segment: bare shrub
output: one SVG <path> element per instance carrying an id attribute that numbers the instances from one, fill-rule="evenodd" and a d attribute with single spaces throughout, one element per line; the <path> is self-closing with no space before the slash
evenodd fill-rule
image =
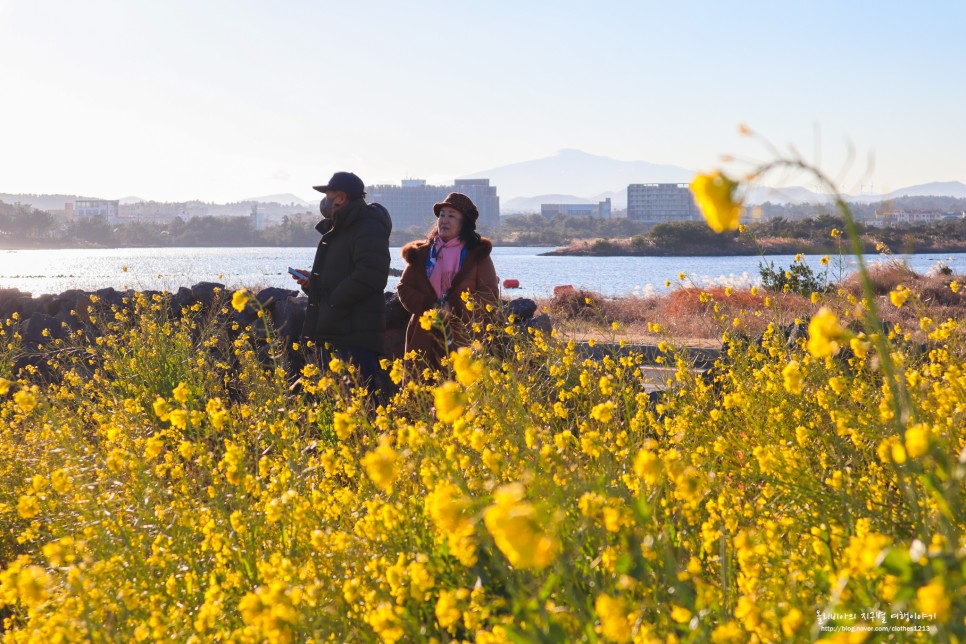
<path id="1" fill-rule="evenodd" d="M 596 320 L 601 319 L 604 308 L 604 297 L 598 293 L 584 290 L 566 289 L 554 295 L 547 306 L 550 316 L 570 320 L 576 319 L 585 320 Z"/>
<path id="2" fill-rule="evenodd" d="M 869 273 L 875 294 L 880 295 L 887 294 L 901 284 L 913 290 L 913 285 L 924 277 L 914 272 L 904 261 L 894 258 L 876 263 L 868 267 Z M 853 274 L 842 281 L 840 286 L 857 297 L 862 297 L 862 286 L 858 274 Z"/>

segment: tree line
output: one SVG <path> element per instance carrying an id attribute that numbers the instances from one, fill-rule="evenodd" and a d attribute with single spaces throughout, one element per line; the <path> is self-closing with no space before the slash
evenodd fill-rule
<path id="1" fill-rule="evenodd" d="M 659 224 L 640 234 L 619 238 L 600 238 L 572 243 L 554 254 L 607 256 L 612 255 L 741 255 L 810 253 L 817 254 L 835 254 L 848 252 L 848 243 L 844 235 L 845 223 L 840 217 L 826 214 L 812 219 L 788 220 L 781 217 L 748 224 L 739 231 L 715 233 L 703 222 L 694 221 Z M 966 252 L 966 219 L 959 218 L 938 222 L 906 225 L 893 228 L 881 228 L 861 223 L 857 225 L 864 252 L 869 253 L 885 250 L 896 254 L 931 252 Z"/>
<path id="2" fill-rule="evenodd" d="M 587 254 L 735 254 L 765 251 L 784 252 L 785 247 L 831 253 L 839 244 L 828 236 L 832 228 L 844 229 L 841 219 L 813 205 L 808 217 L 802 216 L 801 206 L 764 205 L 765 216 L 757 221 L 752 217 L 745 233 L 716 235 L 701 221 L 667 223 L 652 225 L 624 218 L 608 219 L 559 215 L 549 219 L 537 214 L 504 217 L 498 230 L 480 230 L 497 245 L 562 247 L 583 242 Z M 65 220 L 27 205 L 0 203 L 0 248 L 56 247 L 249 246 L 315 246 L 318 242 L 317 213 L 306 213 L 283 217 L 280 223 L 257 231 L 248 217 L 199 216 L 185 219 L 178 217 L 166 223 L 149 222 L 111 223 L 102 217 Z M 869 247 L 882 243 L 895 252 L 919 252 L 956 249 L 966 244 L 966 223 L 961 218 L 928 224 L 909 225 L 897 228 L 880 228 L 859 224 Z M 897 200 L 893 207 L 966 210 L 966 199 L 916 197 Z M 415 239 L 425 238 L 428 231 L 420 226 L 394 230 L 389 243 L 397 247 Z M 852 204 L 857 220 L 869 220 L 881 204 Z"/>

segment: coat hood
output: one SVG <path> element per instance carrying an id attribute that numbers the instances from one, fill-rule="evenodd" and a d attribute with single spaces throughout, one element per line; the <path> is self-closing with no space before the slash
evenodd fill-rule
<path id="1" fill-rule="evenodd" d="M 324 235 L 331 230 L 344 230 L 361 222 L 369 221 L 383 229 L 387 238 L 392 231 L 392 221 L 387 209 L 378 203 L 368 204 L 361 198 L 351 202 L 336 212 L 332 219 L 324 219 L 317 224 L 316 229 Z"/>

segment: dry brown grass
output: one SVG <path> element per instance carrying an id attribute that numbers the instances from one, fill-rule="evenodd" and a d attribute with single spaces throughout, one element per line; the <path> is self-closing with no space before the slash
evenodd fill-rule
<path id="1" fill-rule="evenodd" d="M 824 304 L 840 311 L 855 310 L 848 298 L 861 299 L 861 287 L 856 276 L 843 281 L 838 292 L 826 295 L 817 303 L 796 294 L 720 287 L 678 289 L 662 296 L 607 298 L 591 291 L 568 291 L 538 303 L 539 308 L 550 314 L 559 333 L 572 339 L 652 344 L 669 338 L 679 344 L 690 346 L 719 346 L 723 332 L 754 337 L 761 334 L 770 322 L 783 327 L 810 317 Z M 880 313 L 887 326 L 898 324 L 916 340 L 926 339 L 920 327 L 920 318 L 927 317 L 938 323 L 952 318 L 966 323 L 966 280 L 959 276 L 963 288 L 955 294 L 948 285 L 958 277 L 947 275 L 919 275 L 897 261 L 872 267 L 872 275 Z M 902 309 L 892 305 L 887 294 L 901 284 L 913 292 L 913 296 Z M 658 323 L 662 331 L 655 333 L 649 324 Z"/>
<path id="2" fill-rule="evenodd" d="M 643 297 L 605 298 L 597 293 L 573 290 L 537 304 L 553 318 L 558 331 L 569 337 L 614 341 L 623 339 L 635 343 L 652 343 L 669 338 L 693 346 L 717 346 L 726 327 L 731 331 L 749 335 L 759 335 L 770 321 L 788 325 L 798 318 L 810 314 L 814 307 L 807 299 L 791 294 L 752 294 L 749 290 L 727 289 L 723 286 L 703 289 L 683 288 L 661 296 Z M 647 327 L 655 322 L 662 330 L 656 333 Z M 619 325 L 615 331 L 611 324 L 615 322 Z M 706 294 L 703 302 L 701 293 Z"/>
<path id="3" fill-rule="evenodd" d="M 950 319 L 962 321 L 966 318 L 966 279 L 961 275 L 925 275 L 914 272 L 901 260 L 893 260 L 871 266 L 869 270 L 880 315 L 885 323 L 891 326 L 897 324 L 904 330 L 910 332 L 918 339 L 924 339 L 924 334 L 919 327 L 919 318 L 928 317 L 937 323 Z M 895 307 L 887 295 L 901 285 L 912 291 L 912 295 L 902 308 Z M 841 283 L 842 290 L 856 298 L 861 298 L 862 288 L 858 276 L 852 275 Z M 964 286 L 957 292 L 953 292 L 949 285 L 956 280 Z"/>

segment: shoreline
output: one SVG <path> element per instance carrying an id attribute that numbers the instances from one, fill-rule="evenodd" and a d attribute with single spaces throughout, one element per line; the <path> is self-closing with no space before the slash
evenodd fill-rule
<path id="1" fill-rule="evenodd" d="M 593 247 L 596 242 L 582 242 L 576 245 L 556 248 L 550 252 L 539 253 L 539 256 L 592 257 L 730 257 L 781 256 L 802 254 L 809 255 L 840 255 L 841 249 L 835 246 L 798 244 L 778 245 L 763 249 L 737 248 L 710 249 L 706 247 L 690 247 L 675 250 L 647 249 L 640 250 L 625 247 L 618 243 L 605 240 L 606 247 L 600 248 Z M 898 255 L 943 254 L 966 253 L 966 244 L 955 245 L 905 248 L 892 254 Z M 878 254 L 874 244 L 864 247 L 863 252 L 867 255 Z"/>

